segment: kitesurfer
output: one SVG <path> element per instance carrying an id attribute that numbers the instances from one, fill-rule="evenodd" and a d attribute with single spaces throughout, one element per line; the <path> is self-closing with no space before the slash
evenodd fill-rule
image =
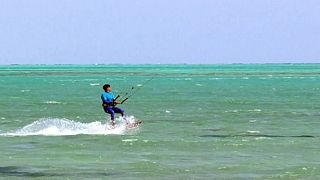
<path id="1" fill-rule="evenodd" d="M 102 104 L 103 108 L 105 112 L 111 115 L 111 122 L 112 126 L 115 126 L 115 113 L 120 113 L 121 115 L 121 116 L 125 118 L 125 113 L 123 109 L 116 107 L 117 104 L 121 104 L 121 102 L 120 101 L 116 101 L 116 99 L 112 92 L 111 92 L 112 90 L 110 84 L 105 84 L 103 87 L 104 92 L 101 94 Z"/>

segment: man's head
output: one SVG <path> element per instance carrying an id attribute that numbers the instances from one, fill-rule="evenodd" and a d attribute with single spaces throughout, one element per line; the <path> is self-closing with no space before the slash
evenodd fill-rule
<path id="1" fill-rule="evenodd" d="M 109 84 L 105 84 L 103 87 L 104 91 L 107 92 L 111 92 L 112 90 L 110 85 Z"/>

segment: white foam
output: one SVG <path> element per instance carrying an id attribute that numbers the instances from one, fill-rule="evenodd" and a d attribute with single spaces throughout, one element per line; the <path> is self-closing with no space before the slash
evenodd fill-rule
<path id="1" fill-rule="evenodd" d="M 139 140 L 137 139 L 124 139 L 121 141 L 126 142 L 134 142 Z"/>
<path id="2" fill-rule="evenodd" d="M 240 111 L 238 110 L 225 110 L 227 111 L 223 111 L 227 113 L 230 112 L 236 113 Z"/>
<path id="3" fill-rule="evenodd" d="M 261 112 L 261 109 L 253 109 L 251 110 L 247 110 L 250 112 Z"/>
<path id="4" fill-rule="evenodd" d="M 268 139 L 272 139 L 268 137 L 256 137 L 255 140 L 261 140 Z"/>
<path id="5" fill-rule="evenodd" d="M 77 80 L 69 79 L 62 79 L 64 80 L 59 80 L 57 81 L 64 82 L 75 82 Z"/>
<path id="6" fill-rule="evenodd" d="M 101 84 L 99 83 L 91 83 L 90 86 L 99 86 Z"/>
<path id="7" fill-rule="evenodd" d="M 23 92 L 28 92 L 32 91 L 27 89 L 25 90 L 21 90 L 19 91 L 25 93 Z"/>
<path id="8" fill-rule="evenodd" d="M 224 78 L 209 78 L 209 80 L 222 80 Z"/>
<path id="9" fill-rule="evenodd" d="M 246 132 L 251 133 L 260 133 L 260 131 L 247 130 L 249 131 Z"/>
<path id="10" fill-rule="evenodd" d="M 118 134 L 122 134 L 126 133 L 127 129 L 125 123 L 122 118 L 116 118 L 117 124 L 115 128 L 111 128 L 111 126 L 97 121 L 89 123 L 82 123 L 67 119 L 51 118 L 44 118 L 46 119 L 41 119 L 34 122 L 21 128 L 11 132 L 1 133 L 0 136 L 30 136 L 34 135 L 53 136 L 60 136 L 75 135 L 82 134 L 101 135 Z M 133 116 L 132 116 L 126 118 L 129 123 L 137 122 Z"/>
<path id="11" fill-rule="evenodd" d="M 55 101 L 46 101 L 43 103 L 48 104 L 61 104 L 61 102 Z"/>
<path id="12" fill-rule="evenodd" d="M 100 79 L 84 79 L 81 81 L 98 81 Z"/>

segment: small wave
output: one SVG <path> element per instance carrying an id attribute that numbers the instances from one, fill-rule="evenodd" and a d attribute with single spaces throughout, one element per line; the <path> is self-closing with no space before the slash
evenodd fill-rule
<path id="1" fill-rule="evenodd" d="M 272 139 L 270 137 L 256 137 L 255 140 L 259 140 Z"/>
<path id="2" fill-rule="evenodd" d="M 28 92 L 32 91 L 27 89 L 25 90 L 21 90 L 19 91 L 25 93 L 23 92 Z"/>
<path id="3" fill-rule="evenodd" d="M 75 82 L 77 80 L 69 79 L 64 79 L 60 80 L 57 81 L 61 82 Z"/>
<path id="4" fill-rule="evenodd" d="M 134 142 L 139 140 L 137 139 L 124 139 L 121 141 L 126 142 Z"/>
<path id="5" fill-rule="evenodd" d="M 236 113 L 240 111 L 238 110 L 227 110 L 223 112 L 230 113 L 228 112 Z"/>
<path id="6" fill-rule="evenodd" d="M 100 86 L 100 83 L 91 83 L 90 86 Z"/>
<path id="7" fill-rule="evenodd" d="M 254 133 L 252 134 L 259 133 L 261 132 L 259 131 L 247 130 L 249 131 L 246 132 L 250 133 Z"/>
<path id="8" fill-rule="evenodd" d="M 81 81 L 98 81 L 100 79 L 84 79 Z"/>
<path id="9" fill-rule="evenodd" d="M 43 103 L 48 104 L 61 104 L 61 102 L 55 101 L 46 101 Z"/>
<path id="10" fill-rule="evenodd" d="M 248 110 L 248 112 L 261 112 L 261 109 L 251 109 L 253 110 Z"/>
<path id="11" fill-rule="evenodd" d="M 209 80 L 222 80 L 224 78 L 209 78 Z"/>
<path id="12" fill-rule="evenodd" d="M 60 136 L 75 135 L 82 134 L 99 135 L 120 134 L 124 134 L 127 130 L 126 126 L 122 118 L 118 118 L 117 121 L 119 121 L 117 125 L 114 129 L 111 129 L 109 125 L 101 123 L 102 122 L 97 121 L 89 123 L 82 123 L 67 119 L 51 118 L 47 118 L 45 119 L 41 119 L 12 132 L 1 133 L 0 136 L 32 136 L 36 135 L 51 136 Z M 127 117 L 127 121 L 131 123 L 136 122 L 135 118 L 132 116 Z"/>

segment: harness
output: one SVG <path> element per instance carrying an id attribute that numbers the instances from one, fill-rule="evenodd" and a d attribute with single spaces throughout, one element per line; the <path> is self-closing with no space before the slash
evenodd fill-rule
<path id="1" fill-rule="evenodd" d="M 106 107 L 115 106 L 115 104 L 114 103 L 110 104 L 103 103 L 102 106 L 108 108 Z"/>

